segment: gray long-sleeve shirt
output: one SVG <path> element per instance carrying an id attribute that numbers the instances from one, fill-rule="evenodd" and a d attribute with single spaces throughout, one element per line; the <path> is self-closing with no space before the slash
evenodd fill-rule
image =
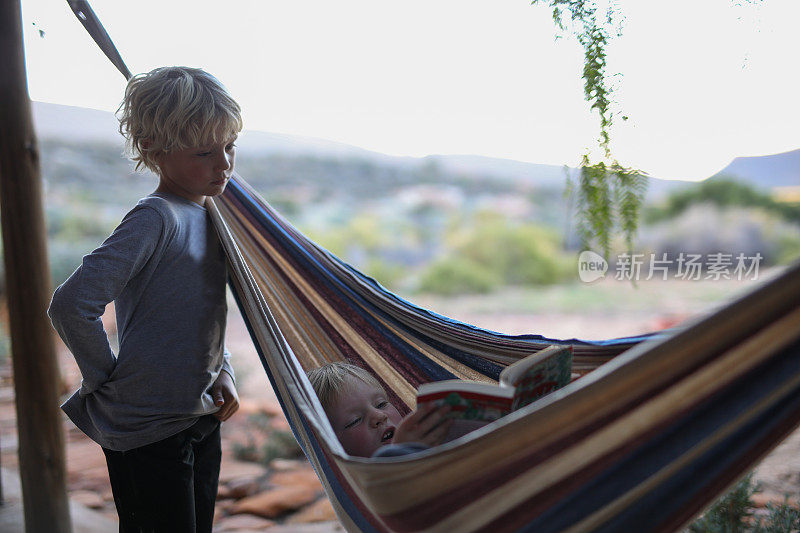
<path id="1" fill-rule="evenodd" d="M 164 439 L 192 425 L 198 417 L 218 410 L 210 394 L 210 387 L 223 369 L 234 376 L 224 344 L 227 308 L 225 298 L 226 269 L 224 255 L 204 207 L 178 196 L 166 193 L 155 193 L 139 201 L 102 246 L 83 258 L 82 265 L 55 291 L 48 313 L 54 326 L 77 361 L 83 378 L 81 386 L 61 407 L 77 427 L 103 447 L 124 451 Z M 107 303 L 115 301 L 119 347 L 116 356 L 112 351 L 100 319 Z"/>

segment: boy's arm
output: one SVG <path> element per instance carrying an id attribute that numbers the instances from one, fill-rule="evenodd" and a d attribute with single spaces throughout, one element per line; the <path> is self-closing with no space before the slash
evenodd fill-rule
<path id="1" fill-rule="evenodd" d="M 106 305 L 117 297 L 131 278 L 139 272 L 151 256 L 160 237 L 163 226 L 161 216 L 152 208 L 135 208 L 125 218 L 113 233 L 100 247 L 84 258 L 80 267 L 55 291 L 48 312 L 54 327 L 74 356 L 83 377 L 80 393 L 82 397 L 97 390 L 109 377 L 116 363 L 116 359 L 109 344 L 101 319 Z"/>

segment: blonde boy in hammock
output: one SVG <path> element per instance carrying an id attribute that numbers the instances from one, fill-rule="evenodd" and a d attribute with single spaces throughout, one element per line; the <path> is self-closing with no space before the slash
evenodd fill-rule
<path id="1" fill-rule="evenodd" d="M 336 362 L 324 365 L 308 372 L 309 379 L 327 415 L 337 437 L 348 454 L 365 457 L 384 457 L 404 455 L 421 451 L 443 443 L 453 423 L 452 419 L 446 418 L 451 408 L 446 406 L 436 409 L 429 406 L 402 417 L 399 412 L 388 400 L 384 389 L 373 375 L 362 368 L 348 363 Z"/>
<path id="2" fill-rule="evenodd" d="M 103 447 L 122 532 L 211 532 L 220 465 L 220 424 L 238 409 L 238 398 L 224 338 L 226 317 L 226 265 L 224 255 L 204 207 L 206 197 L 222 194 L 233 171 L 236 138 L 242 127 L 240 108 L 216 78 L 199 69 L 167 66 L 130 79 L 120 113 L 120 130 L 126 137 L 133 160 L 159 174 L 158 189 L 138 203 L 102 245 L 84 258 L 81 266 L 55 291 L 49 311 L 52 322 L 78 363 L 83 378 L 81 386 L 61 407 L 77 427 Z M 115 300 L 119 343 L 116 356 L 112 351 L 100 320 L 106 304 Z"/>

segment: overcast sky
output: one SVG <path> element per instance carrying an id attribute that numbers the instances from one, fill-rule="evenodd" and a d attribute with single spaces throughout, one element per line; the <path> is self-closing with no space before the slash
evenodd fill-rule
<path id="1" fill-rule="evenodd" d="M 245 128 L 329 139 L 393 155 L 474 154 L 552 164 L 578 164 L 583 153 L 594 146 L 598 128 L 582 93 L 582 51 L 571 35 L 559 40 L 549 10 L 524 0 L 352 0 L 152 1 L 92 0 L 93 6 L 133 73 L 172 63 L 202 67 L 217 75 L 244 107 Z M 797 97 L 800 75 L 795 56 L 800 48 L 800 0 L 679 0 L 667 1 L 619 0 L 625 18 L 622 35 L 609 50 L 610 73 L 622 73 L 615 78 L 617 109 L 630 118 L 614 131 L 615 151 L 621 162 L 663 178 L 698 179 L 710 176 L 738 155 L 762 155 L 800 148 L 800 108 Z M 124 81 L 75 19 L 64 0 L 22 0 L 29 88 L 33 100 L 115 111 L 124 90 Z"/>

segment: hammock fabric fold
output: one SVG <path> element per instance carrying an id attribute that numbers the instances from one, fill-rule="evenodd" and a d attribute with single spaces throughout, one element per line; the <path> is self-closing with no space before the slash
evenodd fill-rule
<path id="1" fill-rule="evenodd" d="M 342 523 L 351 531 L 675 531 L 692 518 L 800 423 L 800 266 L 795 265 L 747 296 L 677 331 L 602 341 L 548 339 L 538 335 L 509 336 L 464 324 L 412 305 L 305 238 L 237 176 L 222 196 L 207 203 L 231 266 L 231 286 L 269 378 L 299 443 L 315 468 Z M 402 412 L 413 408 L 416 388 L 426 382 L 453 378 L 494 381 L 505 366 L 551 344 L 573 345 L 575 370 L 584 375 L 562 390 L 460 439 L 413 456 L 372 460 L 348 456 L 340 446 L 304 372 L 325 362 L 347 359 L 373 371 Z"/>

